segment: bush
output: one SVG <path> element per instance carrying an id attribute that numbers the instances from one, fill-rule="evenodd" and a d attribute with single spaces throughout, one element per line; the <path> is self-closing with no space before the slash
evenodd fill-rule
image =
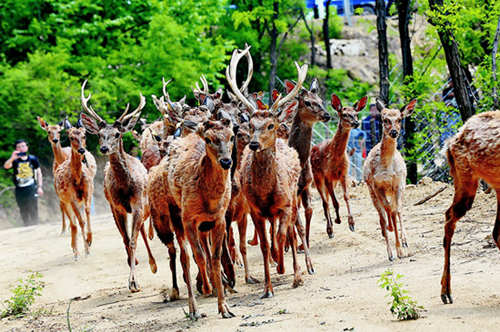
<path id="1" fill-rule="evenodd" d="M 41 290 L 45 287 L 45 283 L 41 279 L 43 275 L 39 272 L 33 272 L 30 270 L 30 274 L 24 282 L 22 278 L 18 279 L 19 284 L 13 289 L 14 285 L 10 285 L 12 295 L 10 299 L 4 301 L 5 312 L 3 310 L 0 316 L 3 318 L 8 316 L 23 317 L 27 311 L 28 312 L 30 307 L 34 302 L 36 296 L 41 296 Z"/>

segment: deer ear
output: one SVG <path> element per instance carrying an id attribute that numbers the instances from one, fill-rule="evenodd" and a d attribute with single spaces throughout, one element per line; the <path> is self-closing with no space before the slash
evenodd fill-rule
<path id="1" fill-rule="evenodd" d="M 332 94 L 331 99 L 331 105 L 334 110 L 338 112 L 340 112 L 342 109 L 342 104 L 339 98 L 336 94 Z"/>
<path id="2" fill-rule="evenodd" d="M 247 114 L 245 113 L 243 113 L 240 115 L 241 123 L 247 122 L 251 121 L 250 120 Z"/>
<path id="3" fill-rule="evenodd" d="M 354 104 L 353 107 L 356 111 L 357 112 L 358 112 L 362 111 L 365 107 L 367 103 L 368 98 L 369 97 L 365 96 Z"/>
<path id="4" fill-rule="evenodd" d="M 229 97 L 231 101 L 237 101 L 237 97 L 232 93 L 228 90 L 227 92 Z"/>
<path id="5" fill-rule="evenodd" d="M 273 89 L 272 94 L 272 100 L 274 103 L 277 99 L 280 93 L 275 89 Z"/>
<path id="6" fill-rule="evenodd" d="M 383 101 L 378 98 L 376 98 L 376 106 L 379 112 L 381 112 L 385 109 L 385 105 L 384 105 Z"/>
<path id="7" fill-rule="evenodd" d="M 258 105 L 256 101 L 256 100 L 253 95 L 249 95 L 249 97 L 247 99 L 252 105 L 255 109 L 258 109 Z"/>
<path id="8" fill-rule="evenodd" d="M 215 93 L 216 98 L 221 99 L 223 95 L 223 90 L 222 88 L 218 88 Z"/>
<path id="9" fill-rule="evenodd" d="M 206 97 L 203 102 L 203 106 L 204 104 L 208 109 L 211 112 L 213 112 L 214 108 L 214 104 L 213 100 L 210 96 L 206 96 Z"/>
<path id="10" fill-rule="evenodd" d="M 79 117 L 76 124 L 76 128 L 82 128 L 83 126 L 82 122 L 80 118 Z"/>
<path id="11" fill-rule="evenodd" d="M 68 130 L 72 128 L 73 127 L 68 119 L 66 118 L 64 121 L 64 126 L 66 130 Z"/>
<path id="12" fill-rule="evenodd" d="M 318 82 L 316 78 L 314 78 L 311 83 L 309 91 L 313 93 L 317 93 L 319 89 L 319 87 Z"/>
<path id="13" fill-rule="evenodd" d="M 46 128 L 48 125 L 41 117 L 37 116 L 37 119 L 39 124 L 42 129 L 46 130 Z"/>
<path id="14" fill-rule="evenodd" d="M 179 104 L 182 105 L 186 104 L 185 103 L 186 97 L 186 95 L 181 99 L 179 100 Z"/>
<path id="15" fill-rule="evenodd" d="M 264 104 L 260 99 L 257 99 L 257 105 L 259 110 L 267 110 L 269 108 L 268 105 Z"/>
<path id="16" fill-rule="evenodd" d="M 87 132 L 88 132 L 91 134 L 97 135 L 99 132 L 100 128 L 99 126 L 93 118 L 84 113 L 83 112 L 80 116 L 83 125 Z"/>
<path id="17" fill-rule="evenodd" d="M 206 94 L 202 93 L 199 93 L 198 95 L 198 99 L 200 103 L 200 105 L 203 105 L 206 97 L 207 97 Z"/>
<path id="18" fill-rule="evenodd" d="M 139 119 L 141 114 L 140 112 L 131 118 L 130 117 L 129 121 L 121 125 L 121 130 L 125 133 L 133 130 Z"/>
<path id="19" fill-rule="evenodd" d="M 298 108 L 298 104 L 299 104 L 297 100 L 293 100 L 293 101 L 289 103 L 285 103 L 286 105 L 285 104 L 286 107 L 281 110 L 277 115 L 278 122 L 287 122 L 294 118 Z"/>
<path id="20" fill-rule="evenodd" d="M 295 87 L 295 85 L 291 82 L 287 80 L 285 80 L 285 85 L 286 93 L 289 94 Z"/>
<path id="21" fill-rule="evenodd" d="M 417 100 L 415 99 L 413 99 L 406 105 L 401 108 L 400 111 L 403 117 L 406 117 L 412 114 L 415 108 Z"/>
<path id="22" fill-rule="evenodd" d="M 230 119 L 226 118 L 225 118 L 221 120 L 222 125 L 224 125 L 224 126 L 229 128 L 232 129 L 232 121 Z"/>

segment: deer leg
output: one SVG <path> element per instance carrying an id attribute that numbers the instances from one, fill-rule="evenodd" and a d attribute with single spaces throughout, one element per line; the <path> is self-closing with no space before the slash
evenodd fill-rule
<path id="1" fill-rule="evenodd" d="M 273 218 L 269 219 L 270 223 L 270 230 L 269 228 L 270 234 L 271 246 L 270 251 L 271 249 L 271 257 L 274 262 L 274 263 L 278 264 L 279 261 L 277 243 L 277 239 L 276 234 L 277 236 L 277 220 L 276 218 Z"/>
<path id="2" fill-rule="evenodd" d="M 143 223 L 142 214 L 140 209 L 136 208 L 133 212 L 133 216 L 131 237 L 130 246 L 129 244 L 130 252 L 130 259 L 131 263 L 130 267 L 129 284 L 129 288 L 132 292 L 136 292 L 140 291 L 140 287 L 136 278 L 135 272 L 136 264 L 136 257 L 137 241 L 139 233 L 143 228 Z"/>
<path id="3" fill-rule="evenodd" d="M 344 199 L 346 203 L 348 214 L 348 220 L 349 228 L 353 233 L 355 230 L 355 224 L 353 216 L 351 210 L 350 201 L 349 203 L 350 197 L 348 192 L 348 188 L 347 175 L 345 175 L 341 180 L 341 184 L 343 189 L 344 195 Z"/>
<path id="4" fill-rule="evenodd" d="M 269 245 L 266 233 L 265 223 L 265 219 L 261 217 L 256 213 L 252 212 L 252 218 L 259 236 L 259 240 L 261 248 L 261 251 L 263 255 L 264 265 L 265 285 L 265 289 L 263 295 L 259 298 L 272 298 L 274 295 L 274 293 L 270 277 L 270 265 L 269 267 L 270 254 Z"/>
<path id="5" fill-rule="evenodd" d="M 495 242 L 498 248 L 499 247 L 500 249 L 500 237 L 499 239 L 500 231 L 500 190 L 497 189 L 496 191 L 497 195 L 497 214 L 494 229 L 492 235 Z M 492 186 L 489 187 L 492 188 Z"/>
<path id="6" fill-rule="evenodd" d="M 301 239 L 302 243 L 306 243 L 305 232 L 304 227 L 301 221 L 300 216 L 298 212 L 298 206 L 297 204 L 297 208 L 294 212 L 294 217 L 291 219 L 294 220 L 295 218 L 295 225 L 297 229 L 297 231 Z M 310 252 L 308 246 L 304 246 L 305 260 L 307 269 L 309 274 L 315 274 L 315 269 L 311 259 Z"/>
<path id="7" fill-rule="evenodd" d="M 196 299 L 194 293 L 193 285 L 191 281 L 190 268 L 190 261 L 189 256 L 187 252 L 187 243 L 185 233 L 181 227 L 177 227 L 176 230 L 177 241 L 178 241 L 180 248 L 180 257 L 181 263 L 183 270 L 184 278 L 188 291 L 189 313 L 190 319 L 197 320 L 201 316 L 198 310 Z"/>
<path id="8" fill-rule="evenodd" d="M 237 252 L 236 247 L 234 236 L 234 232 L 232 227 L 229 227 L 229 232 L 227 233 L 228 241 L 229 255 L 231 259 L 235 264 L 240 266 L 241 267 L 242 267 L 242 263 L 240 257 L 239 257 Z"/>
<path id="9" fill-rule="evenodd" d="M 332 201 L 336 214 L 336 218 L 335 223 L 340 224 L 341 222 L 339 211 L 339 203 L 337 199 L 336 198 L 334 190 L 337 183 L 336 181 L 330 182 L 329 180 L 326 184 L 327 189 L 331 197 Z"/>
<path id="10" fill-rule="evenodd" d="M 68 213 L 65 210 L 64 202 L 60 201 L 60 208 L 62 216 L 62 228 L 61 235 L 65 234 L 66 230 L 66 226 L 65 215 Z M 69 220 L 69 217 L 68 218 Z"/>
<path id="11" fill-rule="evenodd" d="M 277 255 L 277 274 L 285 274 L 284 255 L 284 250 L 285 240 L 287 233 L 287 229 L 290 224 L 289 219 L 291 218 L 290 213 L 283 212 L 279 219 L 279 227 L 276 233 L 277 251 L 276 255 Z M 290 241 L 294 241 L 291 238 Z"/>
<path id="12" fill-rule="evenodd" d="M 73 211 L 66 206 L 65 207 L 65 211 L 67 211 L 67 214 L 70 227 L 71 231 L 71 245 L 73 250 L 75 262 L 80 256 L 80 254 L 78 248 L 77 241 L 77 237 L 78 229 Z"/>
<path id="13" fill-rule="evenodd" d="M 150 218 L 149 223 L 148 234 L 148 238 L 151 240 L 155 239 L 154 238 L 153 222 L 152 218 Z"/>
<path id="14" fill-rule="evenodd" d="M 316 183 L 316 187 L 319 193 L 322 200 L 324 213 L 327 223 L 326 227 L 326 231 L 330 239 L 334 237 L 333 225 L 329 209 L 329 195 L 325 185 L 324 179 L 323 181 L 317 181 Z"/>
<path id="15" fill-rule="evenodd" d="M 200 241 L 200 240 L 204 242 L 206 246 L 208 238 L 205 235 L 205 240 L 203 240 L 200 233 L 196 227 L 193 227 L 187 231 L 187 237 L 191 246 L 194 256 L 202 278 L 203 284 L 203 295 L 207 296 L 212 294 L 212 287 L 209 280 L 207 269 L 207 263 L 206 254 Z M 182 219 L 184 225 L 195 225 L 195 220 L 189 220 L 184 217 Z M 185 276 L 186 280 L 190 276 Z"/>
<path id="16" fill-rule="evenodd" d="M 387 231 L 387 222 L 385 217 L 386 213 L 384 208 L 379 200 L 379 199 L 374 190 L 370 187 L 368 187 L 374 206 L 377 211 L 379 215 L 380 220 L 379 220 L 382 233 L 383 236 L 386 242 L 388 258 L 391 261 L 395 260 L 389 243 Z"/>
<path id="17" fill-rule="evenodd" d="M 150 268 L 152 273 L 155 274 L 156 274 L 157 270 L 157 266 L 156 262 L 149 245 L 145 227 L 144 223 L 143 223 L 140 230 L 148 255 Z"/>
<path id="18" fill-rule="evenodd" d="M 300 271 L 300 268 L 298 263 L 297 246 L 297 238 L 295 230 L 292 223 L 288 228 L 288 236 L 290 243 L 291 241 L 292 253 L 293 260 L 294 276 L 294 280 L 292 285 L 293 289 L 304 284 Z"/>
<path id="19" fill-rule="evenodd" d="M 402 213 L 403 207 L 403 198 L 404 194 L 402 190 L 400 189 L 399 189 L 396 195 L 397 207 L 397 217 L 398 217 L 401 230 L 401 235 L 402 247 L 404 247 L 408 248 L 408 244 L 407 239 L 406 230 L 403 223 Z"/>
<path id="20" fill-rule="evenodd" d="M 310 243 L 309 240 L 311 222 L 313 211 L 312 207 L 311 206 L 311 200 L 310 187 L 306 187 L 301 193 L 301 201 L 305 210 L 306 226 L 306 243 L 309 248 Z M 299 246 L 298 251 L 303 251 L 304 249 L 305 244 L 303 243 Z"/>
<path id="21" fill-rule="evenodd" d="M 80 211 L 76 202 L 72 200 L 71 204 L 74 214 L 78 220 L 81 229 L 84 242 L 84 249 L 85 255 L 87 258 L 90 254 L 90 251 L 85 232 L 85 222 L 82 217 L 80 213 Z"/>
<path id="22" fill-rule="evenodd" d="M 397 213 L 392 211 L 390 213 L 391 216 L 389 220 L 393 225 L 395 237 L 395 241 L 397 256 L 399 259 L 403 258 L 403 253 L 400 240 L 399 237 L 399 235 L 397 227 L 397 219 L 396 217 Z"/>
<path id="23" fill-rule="evenodd" d="M 443 245 L 445 249 L 445 257 L 444 268 L 441 283 L 442 287 L 441 292 L 441 298 L 444 304 L 453 303 L 453 299 L 451 295 L 451 281 L 450 260 L 451 244 L 457 221 L 466 214 L 466 213 L 472 206 L 478 186 L 478 179 L 474 179 L 469 176 L 467 179 L 461 178 L 462 175 L 458 174 L 454 176 L 455 182 L 455 192 L 453 202 L 451 206 L 445 213 L 446 218 L 445 229 L 445 234 L 443 242 Z"/>
<path id="24" fill-rule="evenodd" d="M 225 274 L 226 274 L 228 284 L 232 289 L 235 285 L 236 279 L 236 274 L 235 269 L 234 260 L 231 256 L 231 250 L 235 250 L 234 239 L 232 235 L 232 230 L 231 226 L 232 222 L 232 214 L 226 213 L 224 225 L 225 229 L 224 235 L 225 234 L 223 241 L 222 262 Z M 232 246 L 230 246 L 230 241 L 232 241 Z"/>
<path id="25" fill-rule="evenodd" d="M 242 256 L 245 273 L 245 283 L 250 284 L 260 283 L 260 281 L 254 277 L 250 276 L 248 263 L 247 256 L 246 239 L 247 221 L 247 214 L 245 213 L 242 217 L 237 223 L 238 228 L 239 232 L 239 246 L 240 252 Z"/>
<path id="26" fill-rule="evenodd" d="M 92 232 L 90 219 L 91 203 L 92 195 L 89 195 L 89 196 L 86 201 L 85 206 L 85 210 L 87 225 L 87 237 L 86 241 L 87 241 L 89 247 L 91 246 L 92 242 L 93 234 Z"/>

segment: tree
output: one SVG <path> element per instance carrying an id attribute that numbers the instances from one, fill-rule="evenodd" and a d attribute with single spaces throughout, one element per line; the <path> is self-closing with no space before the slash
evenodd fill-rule
<path id="1" fill-rule="evenodd" d="M 379 97 L 384 103 L 386 106 L 389 102 L 389 67 L 388 60 L 389 56 L 388 52 L 387 35 L 386 13 L 385 4 L 385 0 L 376 0 L 377 29 L 378 37 L 379 65 L 379 70 L 380 92 Z"/>
<path id="2" fill-rule="evenodd" d="M 324 40 L 327 56 L 327 63 L 326 65 L 327 69 L 332 69 L 332 63 L 331 48 L 329 30 L 330 8 L 331 0 L 327 0 L 326 2 L 325 0 L 325 17 L 323 21 L 323 32 Z"/>

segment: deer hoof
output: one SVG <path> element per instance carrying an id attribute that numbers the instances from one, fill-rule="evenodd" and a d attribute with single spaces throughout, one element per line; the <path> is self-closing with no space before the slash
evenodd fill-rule
<path id="1" fill-rule="evenodd" d="M 191 313 L 190 312 L 189 316 L 191 320 L 197 320 L 201 317 L 199 311 L 195 311 Z"/>
<path id="2" fill-rule="evenodd" d="M 247 243 L 252 246 L 257 246 L 259 244 L 258 241 L 259 240 L 248 240 Z"/>
<path id="3" fill-rule="evenodd" d="M 250 275 L 247 279 L 246 277 L 246 283 L 249 284 L 253 284 L 260 283 L 260 280 L 257 279 L 251 276 Z"/>
<path id="4" fill-rule="evenodd" d="M 134 280 L 134 281 L 129 282 L 129 289 L 130 289 L 132 293 L 139 292 L 140 290 L 140 288 L 138 282 Z"/>
<path id="5" fill-rule="evenodd" d="M 451 295 L 452 294 L 441 294 L 441 298 L 444 304 L 453 304 L 453 299 Z"/>
<path id="6" fill-rule="evenodd" d="M 334 233 L 332 232 L 330 233 L 328 233 L 328 235 L 330 239 L 334 238 Z"/>
<path id="7" fill-rule="evenodd" d="M 225 318 L 232 318 L 236 317 L 233 313 L 228 310 L 224 312 L 222 312 L 222 317 Z"/>
<path id="8" fill-rule="evenodd" d="M 341 219 L 339 218 L 338 217 L 335 221 L 336 224 L 341 224 Z"/>
<path id="9" fill-rule="evenodd" d="M 173 288 L 170 295 L 170 301 L 172 301 L 179 300 L 180 298 L 179 294 L 179 290 L 174 288 Z"/>
<path id="10" fill-rule="evenodd" d="M 288 252 L 290 247 L 289 246 L 285 246 L 284 249 L 285 252 Z"/>
<path id="11" fill-rule="evenodd" d="M 75 253 L 74 256 L 74 260 L 77 261 L 78 261 L 78 260 L 80 256 L 78 253 Z"/>
<path id="12" fill-rule="evenodd" d="M 389 261 L 394 261 L 394 256 L 391 254 L 389 257 Z"/>
<path id="13" fill-rule="evenodd" d="M 294 279 L 294 281 L 292 285 L 292 288 L 296 288 L 300 286 L 303 286 L 304 284 L 304 282 L 301 277 Z"/>
<path id="14" fill-rule="evenodd" d="M 64 229 L 63 229 L 60 234 L 61 236 L 65 234 L 66 234 L 66 230 Z"/>
<path id="15" fill-rule="evenodd" d="M 273 292 L 268 291 L 266 292 L 262 295 L 261 294 L 260 299 L 269 298 L 275 297 L 274 296 Z"/>
<path id="16" fill-rule="evenodd" d="M 156 274 L 157 270 L 157 267 L 156 262 L 152 261 L 154 262 L 150 262 L 150 268 L 152 273 L 155 274 Z"/>
<path id="17" fill-rule="evenodd" d="M 316 272 L 315 268 L 313 267 L 309 268 L 308 269 L 308 273 L 311 275 L 315 274 Z"/>
<path id="18" fill-rule="evenodd" d="M 407 248 L 409 247 L 408 243 L 406 241 L 402 243 L 402 247 Z"/>
<path id="19" fill-rule="evenodd" d="M 350 224 L 349 227 L 350 231 L 355 232 L 355 225 L 354 224 Z"/>

